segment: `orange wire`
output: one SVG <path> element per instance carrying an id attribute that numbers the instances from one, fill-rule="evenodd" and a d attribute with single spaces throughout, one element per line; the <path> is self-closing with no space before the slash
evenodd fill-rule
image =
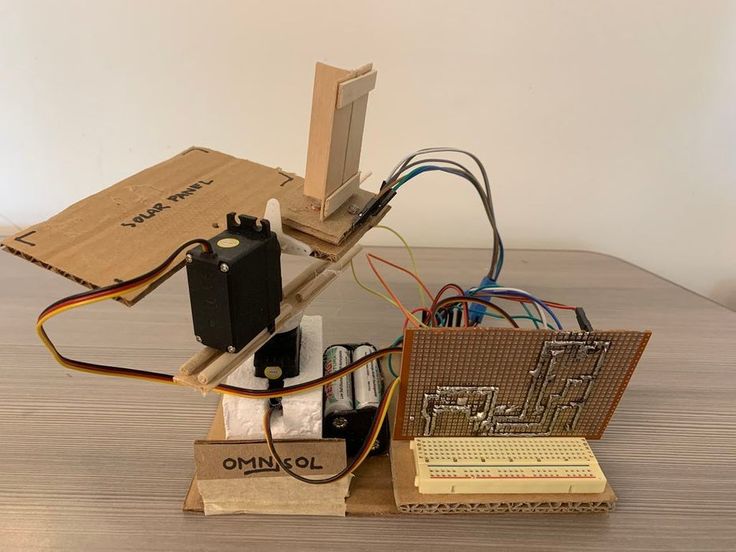
<path id="1" fill-rule="evenodd" d="M 405 273 L 412 277 L 422 288 L 427 295 L 427 296 L 431 301 L 435 298 L 430 292 L 426 285 L 417 274 L 410 270 L 376 255 L 369 253 L 366 256 L 374 259 L 388 265 Z"/>
<path id="2" fill-rule="evenodd" d="M 428 315 L 430 312 L 430 310 L 424 307 L 419 307 L 417 308 L 412 310 L 411 313 L 412 315 L 420 312 L 423 314 L 427 313 Z M 403 329 L 406 329 L 407 324 L 408 320 L 406 317 L 403 324 Z"/>
<path id="3" fill-rule="evenodd" d="M 440 300 L 443 294 L 447 291 L 451 289 L 455 289 L 460 296 L 464 296 L 465 294 L 464 290 L 456 284 L 452 283 L 448 283 L 440 289 L 435 298 L 430 309 L 433 313 L 436 305 Z M 463 307 L 465 326 L 469 326 L 470 322 L 468 302 L 462 303 Z M 430 322 L 434 325 L 434 319 Z"/>
<path id="4" fill-rule="evenodd" d="M 407 319 L 413 323 L 416 327 L 421 327 L 422 323 L 416 319 L 398 298 L 391 288 L 381 275 L 380 273 L 373 263 L 371 258 L 374 257 L 378 260 L 383 260 L 371 254 L 366 255 L 367 262 L 379 281 L 392 299 L 393 299 L 398 307 L 403 313 Z"/>

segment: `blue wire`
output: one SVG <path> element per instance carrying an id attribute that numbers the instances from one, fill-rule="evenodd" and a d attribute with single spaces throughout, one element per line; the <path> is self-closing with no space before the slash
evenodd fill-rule
<path id="1" fill-rule="evenodd" d="M 534 323 L 536 328 L 539 328 L 540 319 L 535 317 L 532 315 L 514 315 L 510 317 L 515 320 L 520 319 L 526 319 L 531 321 Z M 505 320 L 504 316 L 486 312 L 487 313 L 483 313 L 483 316 L 486 316 L 501 320 Z M 547 326 L 550 329 L 554 330 L 556 328 L 548 323 Z M 456 306 L 455 309 L 459 309 Z"/>
<path id="2" fill-rule="evenodd" d="M 499 286 L 493 285 L 495 286 L 485 286 L 477 288 L 471 292 L 469 290 L 467 293 L 472 296 L 481 291 L 485 291 L 491 294 L 502 295 L 514 295 L 529 298 L 547 311 L 555 322 L 559 329 L 563 329 L 561 322 L 552 310 L 541 300 L 527 293 L 518 291 L 504 291 L 493 289 Z"/>
<path id="3" fill-rule="evenodd" d="M 414 169 L 409 173 L 400 179 L 398 184 L 394 186 L 394 190 L 398 190 L 404 184 L 409 180 L 420 174 L 424 172 L 430 171 L 441 170 L 446 170 L 442 167 L 430 165 L 426 166 L 421 166 Z"/>

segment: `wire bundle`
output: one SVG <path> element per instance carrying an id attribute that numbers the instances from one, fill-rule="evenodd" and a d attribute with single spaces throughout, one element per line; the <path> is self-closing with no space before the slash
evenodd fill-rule
<path id="1" fill-rule="evenodd" d="M 469 315 L 469 306 L 479 305 L 484 311 L 483 315 L 507 320 L 512 327 L 519 327 L 515 321 L 521 319 L 530 320 L 537 327 L 562 329 L 562 323 L 552 309 L 575 310 L 574 306 L 543 300 L 524 290 L 496 285 L 481 286 L 464 291 L 459 285 L 452 283 L 445 284 L 437 294 L 432 294 L 427 285 L 416 272 L 369 252 L 366 257 L 369 266 L 388 295 L 382 293 L 368 286 L 359 280 L 353 266 L 353 276 L 360 287 L 383 299 L 401 311 L 405 317 L 404 328 L 410 323 L 417 327 L 440 326 L 452 326 L 449 315 L 456 309 L 463 309 L 463 326 L 478 326 L 480 322 Z M 374 263 L 379 262 L 400 271 L 414 279 L 423 293 L 433 301 L 431 307 L 419 307 L 412 309 L 405 306 Z M 500 299 L 519 303 L 526 311 L 525 315 L 512 316 L 496 304 L 489 301 L 492 299 Z M 459 295 L 442 298 L 445 293 L 450 290 L 456 291 Z M 536 317 L 528 310 L 527 305 L 532 305 L 538 313 Z M 549 324 L 547 314 L 554 320 L 555 326 Z M 416 314 L 421 314 L 421 318 L 417 318 Z M 489 309 L 494 312 L 484 312 Z"/>
<path id="2" fill-rule="evenodd" d="M 498 280 L 503 265 L 504 255 L 504 247 L 497 227 L 490 186 L 490 182 L 485 167 L 478 157 L 468 151 L 457 148 L 447 147 L 432 147 L 418 150 L 402 159 L 393 169 L 382 185 L 380 195 L 393 194 L 407 182 L 417 176 L 425 172 L 438 171 L 462 177 L 473 185 L 482 201 L 483 206 L 492 229 L 493 237 L 493 246 L 491 262 L 487 277 L 494 282 Z M 482 184 L 473 172 L 460 162 L 442 157 L 435 157 L 427 158 L 423 156 L 436 153 L 458 153 L 470 157 L 475 163 L 480 171 Z"/>
<path id="3" fill-rule="evenodd" d="M 507 321 L 512 328 L 519 328 L 518 320 L 529 320 L 537 328 L 562 329 L 562 323 L 552 309 L 575 310 L 574 306 L 540 299 L 526 291 L 514 288 L 503 287 L 493 284 L 481 286 L 464 291 L 462 287 L 453 283 L 444 284 L 437 293 L 433 295 L 426 284 L 417 273 L 416 265 L 413 254 L 405 239 L 394 230 L 387 228 L 400 238 L 412 261 L 412 270 L 371 253 L 366 255 L 367 262 L 379 282 L 386 292 L 385 294 L 368 286 L 358 279 L 355 267 L 351 264 L 353 275 L 357 284 L 364 289 L 382 299 L 401 311 L 404 316 L 404 330 L 410 322 L 417 327 L 469 327 L 479 325 L 485 316 Z M 411 309 L 404 305 L 378 268 L 376 262 L 398 270 L 415 280 L 420 291 L 420 298 L 426 296 L 433 300 L 430 307 L 421 306 Z M 521 315 L 512 315 L 495 303 L 491 303 L 489 299 L 497 299 L 519 303 L 526 313 Z M 474 306 L 482 307 L 482 315 L 479 320 L 474 320 L 468 311 Z M 392 355 L 389 353 L 387 366 L 390 373 L 397 379 L 398 375 L 394 369 Z M 395 347 L 403 343 L 403 335 L 396 338 L 390 347 Z M 448 291 L 455 291 L 458 295 L 443 297 Z M 535 317 L 526 305 L 532 305 L 536 311 Z M 547 314 L 551 317 L 555 325 L 548 323 Z"/>

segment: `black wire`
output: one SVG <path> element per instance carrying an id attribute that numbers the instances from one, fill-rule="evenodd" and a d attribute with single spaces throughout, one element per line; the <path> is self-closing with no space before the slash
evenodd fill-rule
<path id="1" fill-rule="evenodd" d="M 287 466 L 276 450 L 271 429 L 271 420 L 273 412 L 277 407 L 273 405 L 269 405 L 265 415 L 264 430 L 267 444 L 271 454 L 283 471 L 288 475 L 304 483 L 318 485 L 331 483 L 344 477 L 357 468 L 361 459 L 372 445 L 372 441 L 369 436 L 376 434 L 379 425 L 382 421 L 382 411 L 387 408 L 386 403 L 390 395 L 386 393 L 379 404 L 367 435 L 358 453 L 346 467 L 336 474 L 322 479 L 314 479 L 308 478 L 296 473 Z"/>
<path id="2" fill-rule="evenodd" d="M 201 238 L 195 238 L 180 245 L 176 249 L 167 259 L 151 270 L 143 274 L 127 280 L 96 288 L 65 297 L 56 301 L 44 309 L 40 316 L 42 316 L 50 310 L 64 303 L 84 299 L 101 294 L 106 294 L 111 291 L 115 291 L 127 286 L 134 285 L 153 276 L 159 271 L 172 262 L 183 250 L 192 245 L 199 244 L 205 246 L 205 251 L 211 252 L 211 246 L 208 240 Z"/>
<path id="3" fill-rule="evenodd" d="M 105 295 L 112 291 L 116 291 L 149 279 L 168 265 L 185 249 L 195 244 L 205 245 L 205 250 L 211 251 L 211 247 L 208 241 L 200 238 L 196 238 L 182 244 L 163 262 L 156 267 L 144 274 L 125 281 L 115 283 L 107 286 L 86 291 L 63 298 L 53 303 L 44 309 L 39 316 L 39 319 L 58 307 L 68 303 L 72 304 L 80 300 L 100 295 Z M 40 329 L 48 342 L 48 346 L 65 362 L 78 369 L 103 375 L 125 376 L 142 379 L 161 381 L 167 383 L 173 382 L 173 376 L 167 374 L 150 371 L 94 363 L 73 359 L 62 354 L 51 339 L 42 325 Z"/>
<path id="4" fill-rule="evenodd" d="M 488 301 L 476 297 L 462 296 L 457 296 L 455 297 L 449 297 L 440 301 L 435 305 L 433 314 L 438 310 L 449 305 L 466 302 L 481 304 L 487 308 L 495 311 L 501 315 L 515 328 L 519 328 L 518 323 L 511 317 L 509 313 L 497 305 Z"/>

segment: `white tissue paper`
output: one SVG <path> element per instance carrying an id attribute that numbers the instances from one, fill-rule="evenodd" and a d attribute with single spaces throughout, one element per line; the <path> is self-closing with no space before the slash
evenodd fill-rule
<path id="1" fill-rule="evenodd" d="M 322 435 L 322 387 L 316 389 L 282 398 L 283 415 L 275 415 L 272 419 L 272 433 L 274 438 L 289 438 L 320 439 Z M 225 395 L 223 399 L 223 409 L 226 439 L 259 440 L 265 439 L 262 424 L 268 399 L 248 399 Z M 296 377 L 284 379 L 285 386 L 301 383 L 323 376 L 323 355 L 322 316 L 304 316 L 301 323 L 300 375 Z M 227 378 L 227 384 L 252 389 L 266 389 L 268 385 L 267 379 L 254 377 L 253 357 L 250 357 Z"/>

